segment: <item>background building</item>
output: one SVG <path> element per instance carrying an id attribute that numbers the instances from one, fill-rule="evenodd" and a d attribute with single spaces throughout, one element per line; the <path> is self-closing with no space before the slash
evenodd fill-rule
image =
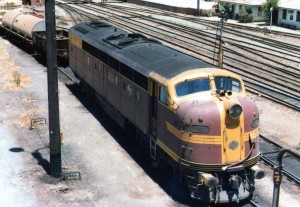
<path id="1" fill-rule="evenodd" d="M 280 1 L 279 6 L 278 15 L 278 19 L 277 23 L 282 26 L 294 29 L 300 29 L 300 1 L 298 0 L 286 0 L 284 1 Z"/>
<path id="2" fill-rule="evenodd" d="M 268 14 L 262 11 L 262 9 L 261 5 L 267 1 L 265 0 L 220 0 L 220 3 L 226 8 L 230 11 L 230 18 L 233 19 L 239 14 L 242 9 L 253 15 L 253 21 L 264 21 L 268 20 Z"/>

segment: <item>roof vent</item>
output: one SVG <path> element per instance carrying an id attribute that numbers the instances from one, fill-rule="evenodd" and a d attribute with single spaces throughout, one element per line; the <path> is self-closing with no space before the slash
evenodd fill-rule
<path id="1" fill-rule="evenodd" d="M 84 34 L 88 33 L 89 31 L 79 26 L 75 27 L 74 29 Z"/>
<path id="2" fill-rule="evenodd" d="M 114 34 L 112 35 L 111 35 L 106 38 L 104 39 L 108 41 L 109 41 L 123 38 L 125 35 L 123 34 Z"/>
<path id="3" fill-rule="evenodd" d="M 128 40 L 122 41 L 117 44 L 119 46 L 125 46 L 132 43 L 133 41 L 134 43 L 134 39 L 130 39 Z"/>
<path id="4" fill-rule="evenodd" d="M 127 35 L 129 36 L 127 37 L 134 38 L 147 38 L 145 36 L 139 33 L 131 33 Z"/>
<path id="5" fill-rule="evenodd" d="M 95 22 L 90 22 L 88 25 L 95 28 L 108 27 L 112 26 L 111 25 L 105 22 L 101 22 L 93 21 Z"/>

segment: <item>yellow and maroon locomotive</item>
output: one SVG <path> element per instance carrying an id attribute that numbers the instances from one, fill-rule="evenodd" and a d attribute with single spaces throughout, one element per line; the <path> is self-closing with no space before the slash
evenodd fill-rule
<path id="1" fill-rule="evenodd" d="M 70 68 L 80 77 L 82 84 L 90 89 L 98 98 L 102 106 L 111 117 L 121 126 L 125 129 L 134 126 L 137 137 L 141 143 L 146 144 L 153 159 L 172 166 L 175 172 L 185 178 L 190 191 L 191 197 L 214 203 L 232 202 L 249 197 L 254 191 L 255 180 L 264 177 L 265 172 L 256 165 L 260 157 L 259 146 L 259 111 L 254 101 L 246 96 L 244 84 L 240 77 L 225 70 L 218 69 L 214 66 L 165 46 L 157 41 L 135 33 L 129 33 L 105 22 L 92 22 L 79 24 L 69 29 Z"/>

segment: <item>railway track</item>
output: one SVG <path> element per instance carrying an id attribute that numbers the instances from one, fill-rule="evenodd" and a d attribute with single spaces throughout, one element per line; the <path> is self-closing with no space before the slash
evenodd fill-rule
<path id="1" fill-rule="evenodd" d="M 261 160 L 262 160 L 267 164 L 273 168 L 277 168 L 277 156 L 280 150 L 283 149 L 283 146 L 266 137 L 262 135 L 260 135 L 261 142 L 260 143 L 260 150 L 262 151 L 262 155 Z M 288 154 L 284 157 L 283 162 L 284 166 L 283 173 L 287 178 L 287 179 L 296 184 L 300 187 L 300 177 L 299 164 L 300 160 L 296 158 L 289 154 Z"/>
<path id="2" fill-rule="evenodd" d="M 299 91 L 300 85 L 300 64 L 299 60 L 300 54 L 297 53 L 297 46 L 284 42 L 277 41 L 278 48 L 271 44 L 273 40 L 266 37 L 259 37 L 262 35 L 252 35 L 253 40 L 247 40 L 246 36 L 250 36 L 248 31 L 242 32 L 227 26 L 225 31 L 231 35 L 235 34 L 236 38 L 224 34 L 224 40 L 228 46 L 223 47 L 225 51 L 224 58 L 224 68 L 239 74 L 243 77 L 247 86 L 250 90 L 294 109 L 300 111 Z M 162 15 L 156 10 L 150 10 L 149 15 L 142 14 L 141 10 L 122 7 L 122 6 L 103 4 L 95 4 L 75 5 L 69 4 L 62 7 L 73 10 L 89 19 L 97 19 L 101 18 L 106 19 L 112 23 L 133 32 L 139 32 L 163 41 L 175 48 L 210 63 L 217 64 L 216 51 L 216 33 L 217 23 L 197 18 L 180 16 L 172 13 L 167 13 L 170 18 L 179 18 L 186 21 L 188 20 L 194 24 L 193 26 L 183 23 L 176 23 L 173 19 L 169 21 L 152 15 Z M 239 36 L 236 33 L 244 33 Z M 294 54 L 290 50 L 295 50 Z M 274 57 L 278 59 L 274 62 Z M 238 38 L 239 41 L 233 41 Z"/>

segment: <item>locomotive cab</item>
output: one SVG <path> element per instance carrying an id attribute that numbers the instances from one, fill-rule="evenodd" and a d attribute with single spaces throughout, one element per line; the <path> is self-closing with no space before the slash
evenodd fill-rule
<path id="1" fill-rule="evenodd" d="M 190 189 L 192 197 L 218 203 L 238 201 L 249 196 L 254 190 L 254 178 L 262 178 L 265 174 L 256 164 L 260 157 L 258 141 L 258 136 L 259 112 L 253 100 L 246 96 L 245 88 L 242 79 L 236 75 L 220 69 L 198 69 L 185 72 L 168 81 L 166 86 L 160 86 L 165 90 L 159 90 L 159 100 L 165 104 L 164 108 L 160 108 L 158 103 L 157 144 L 171 154 L 180 166 L 183 171 Z M 261 176 L 253 176 L 258 174 Z M 169 109 L 166 109 L 166 104 Z"/>

